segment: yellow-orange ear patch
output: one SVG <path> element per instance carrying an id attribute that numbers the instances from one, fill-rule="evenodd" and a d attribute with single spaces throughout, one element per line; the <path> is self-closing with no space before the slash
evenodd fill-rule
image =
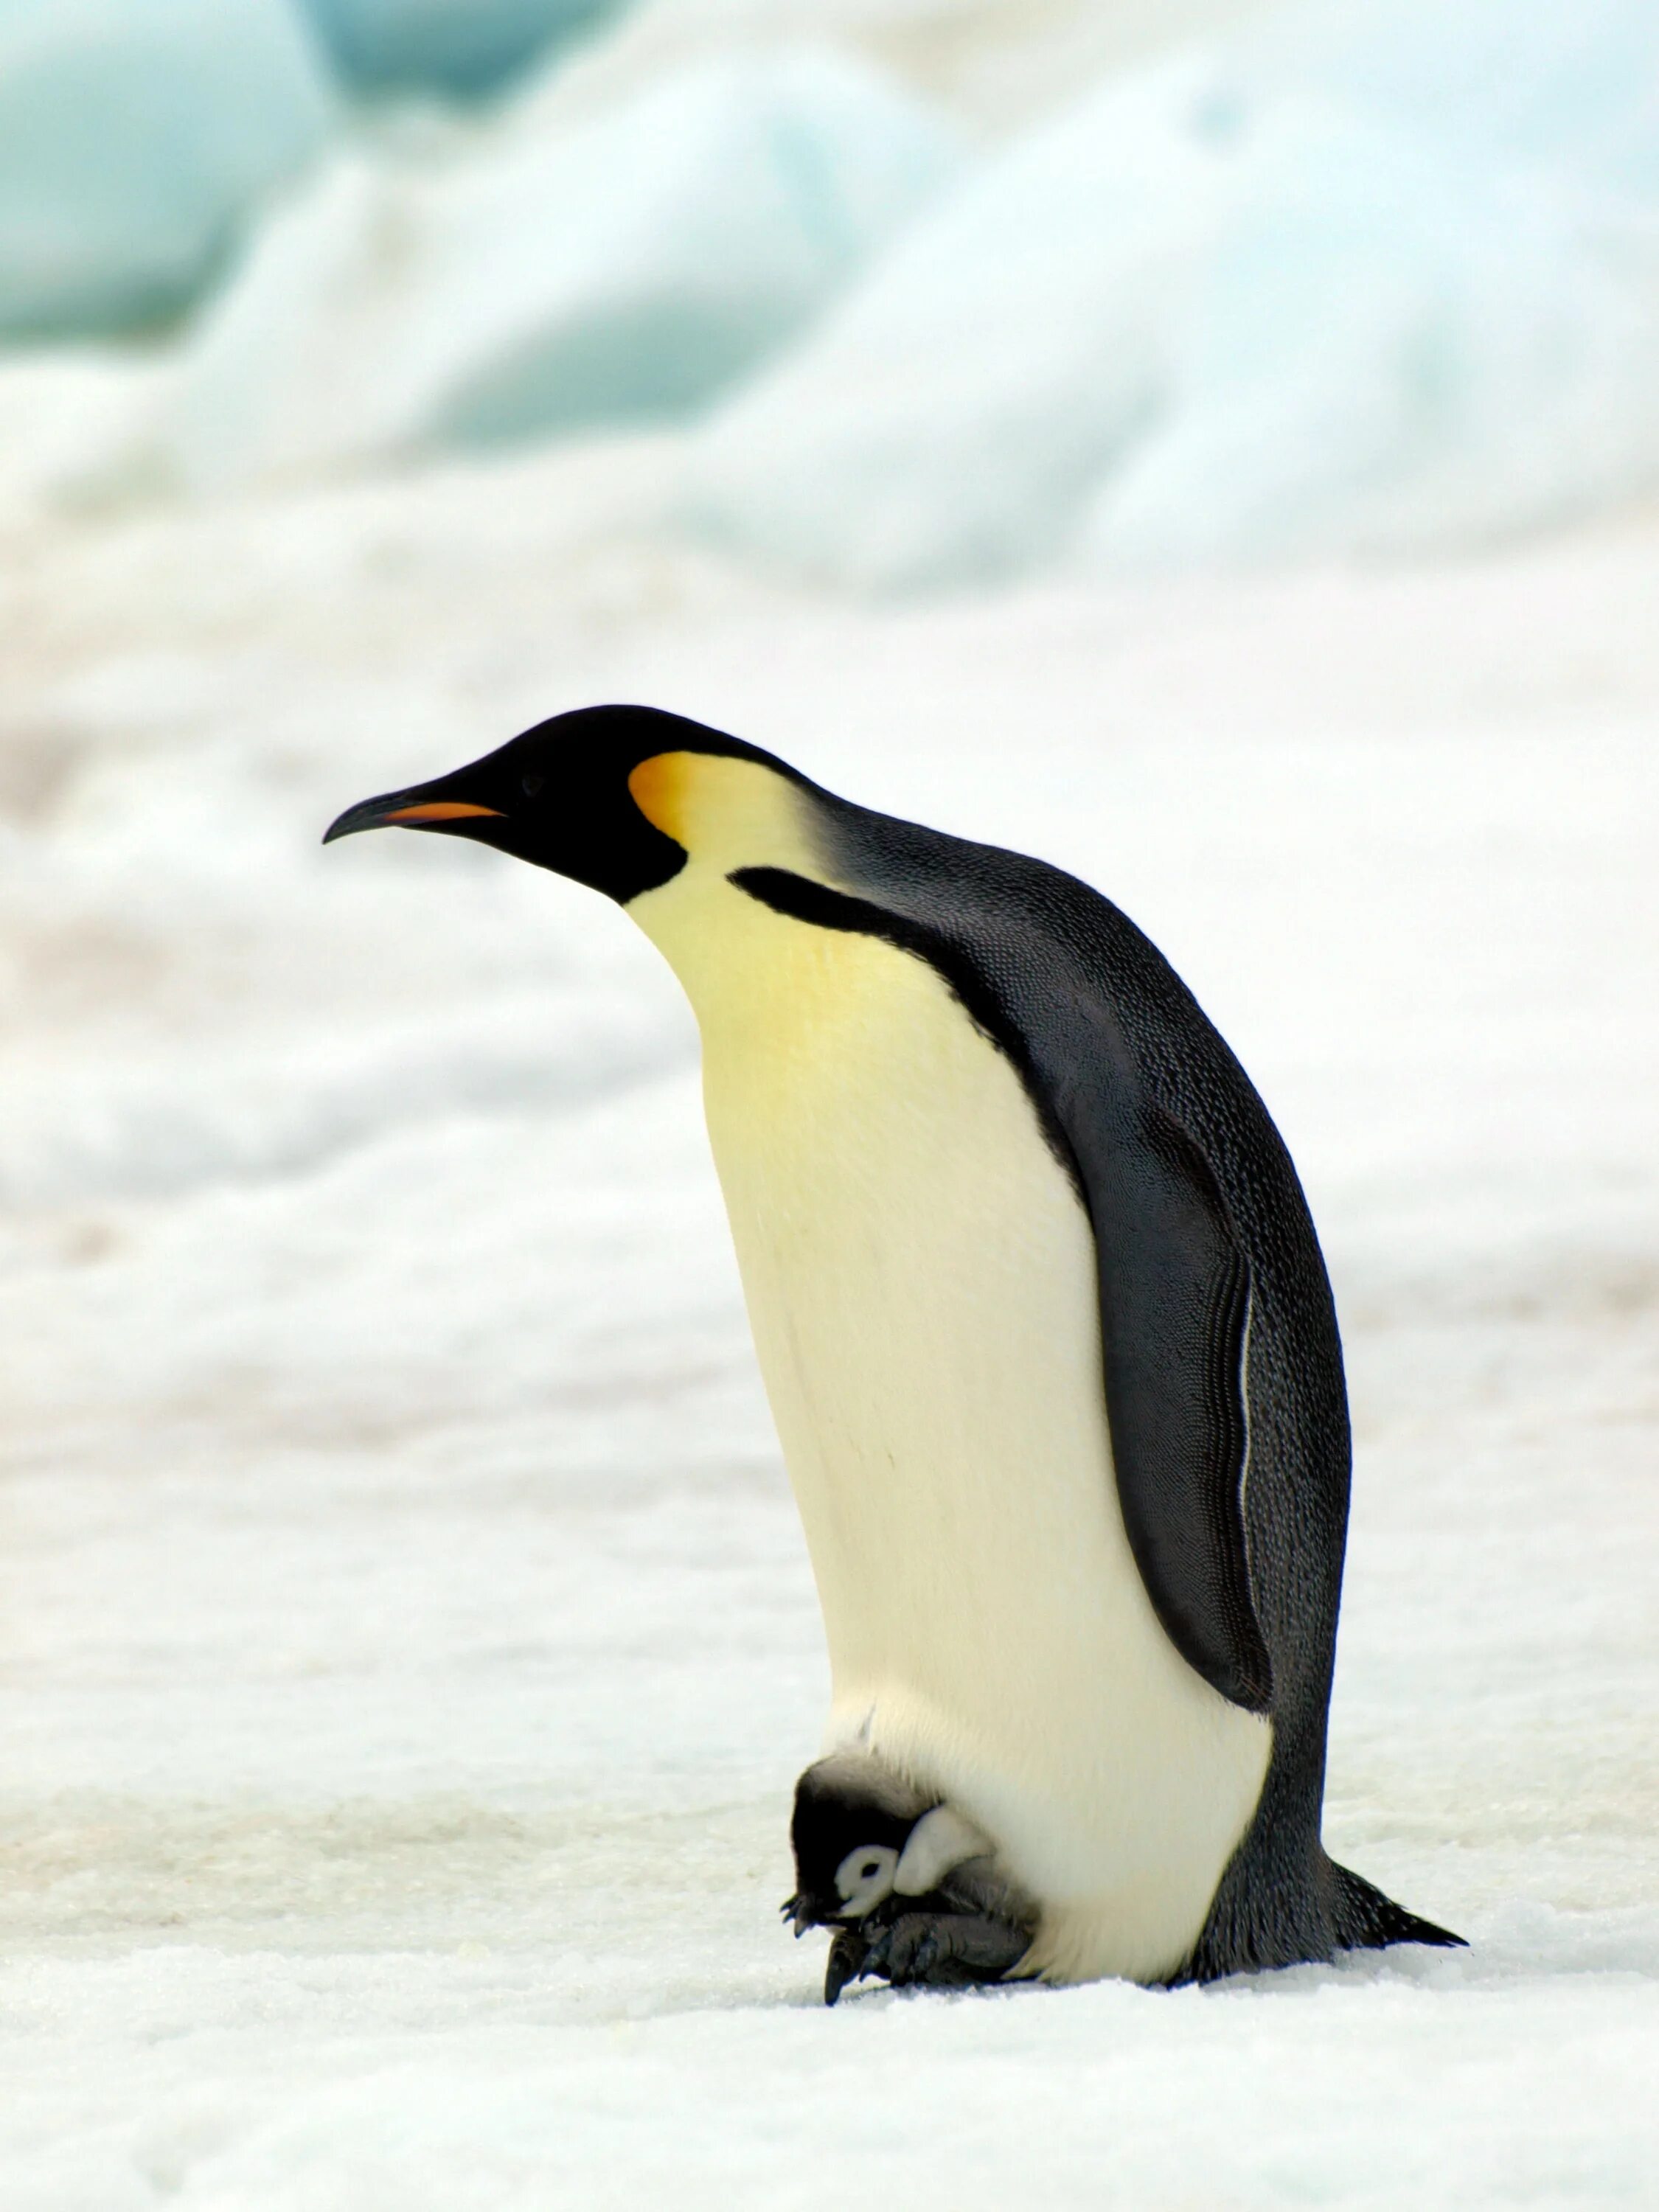
<path id="1" fill-rule="evenodd" d="M 689 843 L 685 834 L 684 804 L 690 756 L 682 751 L 656 755 L 637 764 L 628 777 L 629 791 L 641 811 L 653 825 L 683 846 Z"/>
<path id="2" fill-rule="evenodd" d="M 630 793 L 643 817 L 699 863 L 723 876 L 740 866 L 764 865 L 816 869 L 801 832 L 799 800 L 793 787 L 766 763 L 686 749 L 652 756 L 635 765 L 628 779 Z"/>

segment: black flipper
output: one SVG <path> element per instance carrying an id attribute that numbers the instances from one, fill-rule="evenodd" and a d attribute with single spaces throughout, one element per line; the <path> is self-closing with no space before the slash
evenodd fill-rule
<path id="1" fill-rule="evenodd" d="M 1118 1494 L 1132 1550 L 1158 1616 L 1184 1659 L 1224 1697 L 1251 1711 L 1267 1711 L 1273 1692 L 1271 1661 L 1251 1602 L 1243 1499 L 1248 1439 L 1243 1382 L 1250 1278 L 1208 1162 L 1178 1121 L 1146 1103 L 1104 1132 L 1097 1111 L 1086 1130 L 1069 1131 L 1097 1233 L 1106 1395 Z"/>

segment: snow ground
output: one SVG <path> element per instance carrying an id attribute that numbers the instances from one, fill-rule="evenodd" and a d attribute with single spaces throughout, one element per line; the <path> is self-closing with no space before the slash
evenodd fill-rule
<path id="1" fill-rule="evenodd" d="M 0 1176 L 4 1182 L 0 1638 L 0 2199 L 8 2212 L 343 2212 L 941 2202 L 961 2207 L 1593 2206 L 1651 2203 L 1659 2023 L 1653 1457 L 1659 1431 L 1655 848 L 1659 530 L 1646 526 L 1419 573 L 1043 590 L 882 613 L 782 596 L 661 542 L 646 526 L 672 454 L 646 441 L 617 449 L 0 539 Z M 1163 943 L 1242 1054 L 1287 1132 L 1327 1239 L 1350 1347 L 1359 1459 L 1327 1825 L 1338 1855 L 1473 1939 L 1467 1954 L 1403 1953 L 1170 1995 L 1118 1987 L 817 2005 L 820 1949 L 780 1933 L 788 1787 L 815 1749 L 826 1686 L 812 1589 L 753 1369 L 698 1115 L 691 1025 L 649 948 L 601 902 L 487 854 L 390 835 L 321 853 L 321 827 L 348 800 L 456 763 L 547 711 L 603 696 L 646 697 L 741 729 L 865 800 L 1046 853 L 1099 882 Z"/>

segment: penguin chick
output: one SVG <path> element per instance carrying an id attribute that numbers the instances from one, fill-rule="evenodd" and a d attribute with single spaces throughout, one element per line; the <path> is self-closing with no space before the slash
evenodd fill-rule
<path id="1" fill-rule="evenodd" d="M 918 1791 L 872 1759 L 843 1752 L 822 1759 L 802 1773 L 796 1784 L 791 1832 L 798 1887 L 783 1909 L 799 1935 L 810 1927 L 860 1921 L 891 1896 L 901 1857 L 918 1825 L 939 1802 Z"/>
<path id="2" fill-rule="evenodd" d="M 951 1807 L 926 1797 L 871 1756 L 845 1751 L 819 1761 L 799 1777 L 791 1829 L 798 1887 L 782 1908 L 799 1936 L 814 1925 L 835 1930 L 826 1970 L 824 2003 L 834 2006 L 848 1982 L 877 1973 L 894 1984 L 959 1988 L 1002 1979 L 1024 1957 L 1036 1924 L 1036 1909 L 997 1872 L 990 1839 Z"/>

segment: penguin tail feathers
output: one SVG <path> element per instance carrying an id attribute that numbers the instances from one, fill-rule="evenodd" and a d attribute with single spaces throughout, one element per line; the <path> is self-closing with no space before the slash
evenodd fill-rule
<path id="1" fill-rule="evenodd" d="M 1336 1945 L 1341 1948 L 1383 1948 L 1407 1942 L 1445 1948 L 1465 1948 L 1466 1939 L 1406 1910 L 1359 1875 L 1333 1862 L 1331 1865 L 1335 1887 L 1334 1918 Z"/>

